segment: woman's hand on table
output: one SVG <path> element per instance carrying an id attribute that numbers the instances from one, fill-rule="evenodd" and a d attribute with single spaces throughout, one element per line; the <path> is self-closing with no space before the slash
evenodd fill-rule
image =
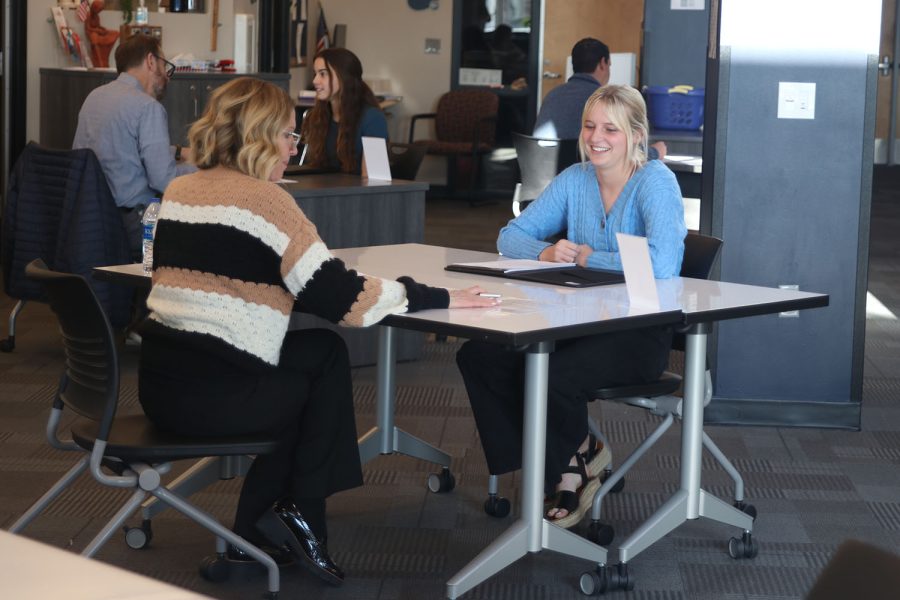
<path id="1" fill-rule="evenodd" d="M 589 245 L 583 244 L 578 247 L 578 253 L 575 261 L 579 266 L 583 267 L 587 267 L 587 260 L 589 256 L 593 253 L 593 249 Z"/>
<path id="2" fill-rule="evenodd" d="M 450 299 L 449 308 L 475 308 L 492 307 L 500 304 L 501 300 L 498 294 L 482 295 L 486 292 L 479 286 L 473 286 L 465 289 L 453 290 L 449 290 Z"/>
<path id="3" fill-rule="evenodd" d="M 538 257 L 540 261 L 567 263 L 572 263 L 576 261 L 580 251 L 580 246 L 566 239 L 562 239 L 555 244 L 544 249 Z"/>

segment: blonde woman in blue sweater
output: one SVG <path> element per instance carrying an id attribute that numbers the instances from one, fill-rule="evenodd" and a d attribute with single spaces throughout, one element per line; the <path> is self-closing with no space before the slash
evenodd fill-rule
<path id="1" fill-rule="evenodd" d="M 584 161 L 561 172 L 526 210 L 499 232 L 498 250 L 507 257 L 578 264 L 590 268 L 622 270 L 616 237 L 618 232 L 647 237 L 656 278 L 676 277 L 680 270 L 686 232 L 681 194 L 673 173 L 658 160 L 647 161 L 648 125 L 644 100 L 634 88 L 612 85 L 600 88 L 585 102 L 579 146 Z M 550 357 L 545 474 L 545 490 L 548 496 L 547 519 L 565 528 L 577 524 L 588 509 L 594 492 L 599 486 L 599 475 L 609 461 L 609 453 L 588 431 L 586 390 L 612 385 L 649 381 L 658 377 L 667 365 L 672 333 L 668 328 L 655 327 L 559 341 Z M 524 387 L 524 355 L 511 349 L 470 340 L 460 350 L 456 358 L 464 378 L 491 474 L 500 474 L 521 468 L 521 439 Z M 562 231 L 566 236 L 553 244 L 544 240 Z"/>

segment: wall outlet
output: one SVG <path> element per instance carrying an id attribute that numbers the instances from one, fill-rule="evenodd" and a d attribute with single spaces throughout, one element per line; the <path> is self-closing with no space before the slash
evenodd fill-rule
<path id="1" fill-rule="evenodd" d="M 425 54 L 439 54 L 441 47 L 441 40 L 437 38 L 425 38 Z"/>
<path id="2" fill-rule="evenodd" d="M 784 311 L 777 314 L 781 318 L 799 318 L 799 310 L 794 310 L 792 311 Z M 799 291 L 799 285 L 795 284 L 785 284 L 777 286 L 779 289 L 797 291 Z"/>

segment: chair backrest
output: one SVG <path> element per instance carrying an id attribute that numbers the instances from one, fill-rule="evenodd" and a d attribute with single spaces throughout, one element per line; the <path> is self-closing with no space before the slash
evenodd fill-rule
<path id="1" fill-rule="evenodd" d="M 473 142 L 474 131 L 478 128 L 479 142 L 492 146 L 495 140 L 496 125 L 485 120 L 497 117 L 499 102 L 498 96 L 490 91 L 482 90 L 461 89 L 447 92 L 439 99 L 435 119 L 435 129 L 437 140 L 447 142 Z"/>
<path id="2" fill-rule="evenodd" d="M 708 278 L 723 243 L 721 239 L 711 236 L 689 232 L 684 241 L 684 255 L 680 275 L 686 277 L 704 279 Z"/>
<path id="3" fill-rule="evenodd" d="M 66 406 L 82 416 L 100 422 L 97 438 L 106 441 L 116 411 L 119 389 L 119 374 L 117 354 L 111 326 L 96 296 L 83 276 L 50 270 L 42 260 L 38 259 L 28 264 L 25 269 L 26 276 L 42 285 L 52 310 L 57 317 L 66 355 L 65 370 L 60 388 L 59 398 Z"/>
<path id="4" fill-rule="evenodd" d="M 408 180 L 415 180 L 420 166 L 427 151 L 427 146 L 420 144 L 413 144 L 391 143 L 388 146 L 388 155 L 391 171 L 392 178 Z"/>
<path id="5" fill-rule="evenodd" d="M 38 257 L 53 269 L 90 277 L 92 269 L 97 266 L 130 262 L 131 258 L 121 213 L 116 206 L 98 159 L 90 149 L 64 150 L 45 148 L 31 141 L 23 151 L 11 172 L 4 210 L 1 254 L 5 291 L 10 297 L 25 300 L 43 300 L 41 287 L 25 277 L 25 266 Z M 90 281 L 114 324 L 123 325 L 129 320 L 131 290 L 104 282 Z"/>
<path id="6" fill-rule="evenodd" d="M 539 138 L 516 133 L 512 133 L 513 144 L 516 151 L 522 185 L 519 201 L 529 201 L 537 198 L 544 189 L 557 174 L 572 164 L 578 162 L 577 153 L 577 140 L 564 140 Z"/>

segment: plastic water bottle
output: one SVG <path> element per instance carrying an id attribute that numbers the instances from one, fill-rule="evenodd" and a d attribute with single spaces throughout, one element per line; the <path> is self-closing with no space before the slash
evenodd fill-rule
<path id="1" fill-rule="evenodd" d="M 148 205 L 143 213 L 142 222 L 142 258 L 143 270 L 145 274 L 151 274 L 153 266 L 153 245 L 155 232 L 155 228 L 159 213 L 160 207 L 160 199 L 154 198 Z"/>
<path id="2" fill-rule="evenodd" d="M 140 6 L 136 9 L 135 18 L 135 23 L 138 25 L 148 25 L 148 9 L 145 5 L 144 0 L 140 0 Z"/>

